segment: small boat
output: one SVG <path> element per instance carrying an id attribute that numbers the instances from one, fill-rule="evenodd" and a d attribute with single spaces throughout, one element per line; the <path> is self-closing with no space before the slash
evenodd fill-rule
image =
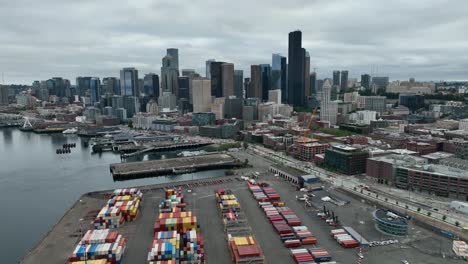
<path id="1" fill-rule="evenodd" d="M 75 134 L 79 131 L 78 130 L 77 128 L 69 128 L 71 129 L 67 129 L 62 132 L 64 134 Z"/>

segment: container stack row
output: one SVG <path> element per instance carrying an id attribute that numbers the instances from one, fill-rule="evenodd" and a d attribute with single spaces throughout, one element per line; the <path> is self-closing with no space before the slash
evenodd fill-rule
<path id="1" fill-rule="evenodd" d="M 126 247 L 125 237 L 124 239 L 116 230 L 104 229 L 102 230 L 88 230 L 73 251 L 69 258 L 69 264 L 80 264 L 84 263 L 89 264 L 120 264 Z"/>
<path id="2" fill-rule="evenodd" d="M 114 229 L 119 227 L 126 221 L 128 222 L 136 220 L 138 215 L 140 204 L 142 198 L 142 194 L 140 190 L 135 188 L 128 189 L 115 189 L 111 197 L 107 202 L 105 206 L 99 212 L 93 223 L 95 229 Z"/>
<path id="3" fill-rule="evenodd" d="M 154 235 L 153 241 L 150 247 L 147 258 L 149 264 L 200 264 L 204 263 L 204 241 L 201 235 L 199 226 L 195 214 L 191 211 L 186 211 L 186 205 L 184 201 L 184 197 L 180 189 L 165 189 L 165 199 L 159 204 L 159 215 L 155 222 L 153 231 Z"/>
<path id="4" fill-rule="evenodd" d="M 224 225 L 224 229 L 227 237 L 229 250 L 231 254 L 233 262 L 237 264 L 243 263 L 262 264 L 264 263 L 264 256 L 257 242 L 251 233 L 251 229 L 245 216 L 242 211 L 239 203 L 237 197 L 228 190 L 218 189 L 215 194 L 217 203 L 222 219 Z"/>
<path id="5" fill-rule="evenodd" d="M 335 230 L 331 230 L 330 234 L 342 247 L 347 248 L 354 248 L 359 246 L 359 242 L 355 239 L 344 229 L 333 229 Z"/>
<path id="6" fill-rule="evenodd" d="M 303 226 L 301 221 L 294 212 L 281 201 L 281 198 L 275 189 L 271 187 L 262 187 L 249 183 L 248 187 L 254 197 L 258 202 L 260 207 L 275 230 L 278 234 L 285 247 L 290 248 L 291 255 L 296 263 L 305 264 L 320 262 L 320 258 L 315 258 L 311 250 L 318 249 L 316 248 L 308 249 L 304 247 L 316 245 L 317 240 L 306 226 Z M 257 197 L 263 197 L 259 192 L 263 192 L 267 199 L 257 199 Z"/>

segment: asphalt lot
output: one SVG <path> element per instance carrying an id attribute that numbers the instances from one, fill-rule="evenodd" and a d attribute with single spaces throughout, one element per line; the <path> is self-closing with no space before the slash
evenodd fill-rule
<path id="1" fill-rule="evenodd" d="M 232 190 L 239 200 L 241 207 L 264 254 L 267 263 L 294 263 L 287 249 L 282 245 L 281 241 L 247 188 L 247 184 L 232 177 L 205 179 L 200 182 L 225 181 L 218 184 L 211 184 L 206 186 L 190 187 L 193 191 L 188 193 L 187 187 L 183 187 L 187 204 L 195 213 L 201 226 L 201 232 L 205 239 L 206 264 L 232 263 L 220 215 L 214 197 L 214 190 L 221 187 Z M 92 221 L 92 212 L 100 209 L 107 200 L 106 193 L 96 193 L 83 196 L 64 216 L 42 241 L 20 263 L 37 263 L 60 264 L 66 263 L 67 258 L 74 248 L 80 236 L 80 218 L 84 219 L 83 224 Z M 298 193 L 289 183 L 275 177 L 267 172 L 270 162 L 260 157 L 241 151 L 233 154 L 242 160 L 247 158 L 254 167 L 237 170 L 237 175 L 250 175 L 256 171 L 260 173 L 260 178 L 269 181 L 286 203 L 312 232 L 318 240 L 318 246 L 329 250 L 334 260 L 341 264 L 356 263 L 358 249 L 345 249 L 338 245 L 328 234 L 332 228 L 316 216 L 317 209 L 305 208 L 304 204 L 294 199 Z M 465 263 L 459 260 L 443 259 L 441 252 L 451 254 L 451 243 L 448 239 L 411 224 L 410 237 L 398 238 L 402 244 L 368 248 L 364 249 L 364 259 L 362 263 L 381 264 L 396 264 L 406 259 L 413 264 Z M 143 187 L 144 195 L 139 217 L 135 222 L 127 223 L 117 230 L 127 239 L 127 248 L 122 264 L 146 263 L 147 252 L 153 237 L 153 225 L 157 215 L 157 207 L 163 196 L 162 185 Z M 324 204 L 336 213 L 343 225 L 351 226 L 369 241 L 382 240 L 389 238 L 375 229 L 371 213 L 376 208 L 339 192 L 334 189 L 317 192 L 313 202 L 316 208 L 322 208 L 323 203 L 319 198 L 331 194 L 341 199 L 350 201 L 350 205 L 338 206 L 328 203 Z"/>

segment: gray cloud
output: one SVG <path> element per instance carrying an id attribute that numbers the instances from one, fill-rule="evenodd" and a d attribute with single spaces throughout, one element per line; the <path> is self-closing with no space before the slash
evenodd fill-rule
<path id="1" fill-rule="evenodd" d="M 103 0 L 96 1 L 48 0 L 17 0 L 2 2 L 0 10 L 0 71 L 4 71 L 6 83 L 29 83 L 59 75 L 74 81 L 76 76 L 117 76 L 121 67 L 136 66 L 142 74 L 159 71 L 166 47 L 179 47 L 181 68 L 192 68 L 204 74 L 205 60 L 212 58 L 232 62 L 248 76 L 251 64 L 271 63 L 271 53 L 281 53 L 287 55 L 287 33 L 300 28 L 303 33 L 303 45 L 310 52 L 312 67 L 318 68 L 319 77 L 329 77 L 333 69 L 349 69 L 351 77 L 358 77 L 361 73 L 370 72 L 371 65 L 378 65 L 380 75 L 388 75 L 393 79 L 406 79 L 410 77 L 427 80 L 454 79 L 468 79 L 468 35 L 464 34 L 468 26 L 468 1 L 460 0 L 377 1 L 373 0 L 308 0 L 230 1 L 208 0 L 191 1 L 181 0 L 162 1 L 148 0 L 125 1 Z"/>

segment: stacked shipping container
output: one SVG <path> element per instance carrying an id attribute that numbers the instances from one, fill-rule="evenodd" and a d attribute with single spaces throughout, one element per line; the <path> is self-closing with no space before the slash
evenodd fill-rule
<path id="1" fill-rule="evenodd" d="M 291 254 L 295 262 L 299 264 L 314 263 L 314 256 L 311 252 L 301 246 L 313 245 L 317 243 L 317 239 L 311 233 L 306 226 L 301 226 L 302 223 L 295 213 L 282 202 L 279 195 L 275 189 L 270 187 L 262 187 L 249 183 L 248 186 L 254 197 L 259 203 L 259 205 L 274 228 L 287 248 L 291 248 Z M 320 262 L 320 257 L 315 261 Z"/>
<path id="2" fill-rule="evenodd" d="M 204 263 L 204 250 L 203 248 L 204 242 L 200 232 L 196 216 L 190 211 L 185 211 L 186 205 L 180 188 L 177 192 L 175 189 L 167 189 L 165 192 L 165 198 L 159 206 L 160 213 L 158 219 L 156 219 L 153 231 L 154 233 L 154 238 L 149 250 L 147 259 L 150 264 L 186 264 L 184 263 L 199 264 Z"/>
<path id="3" fill-rule="evenodd" d="M 232 194 L 227 194 L 228 190 L 220 189 L 216 191 L 216 199 L 223 221 L 230 251 L 233 259 L 233 263 L 256 263 L 260 264 L 264 263 L 264 259 L 263 254 L 257 242 L 251 234 L 250 226 L 248 224 L 245 217 L 242 212 L 236 196 Z"/>
<path id="4" fill-rule="evenodd" d="M 111 197 L 106 204 L 101 210 L 98 214 L 93 223 L 95 229 L 106 229 L 110 228 L 114 229 L 119 227 L 126 221 L 132 221 L 136 220 L 138 214 L 140 203 L 142 198 L 142 194 L 140 190 L 135 188 L 129 189 L 115 189 Z"/>

